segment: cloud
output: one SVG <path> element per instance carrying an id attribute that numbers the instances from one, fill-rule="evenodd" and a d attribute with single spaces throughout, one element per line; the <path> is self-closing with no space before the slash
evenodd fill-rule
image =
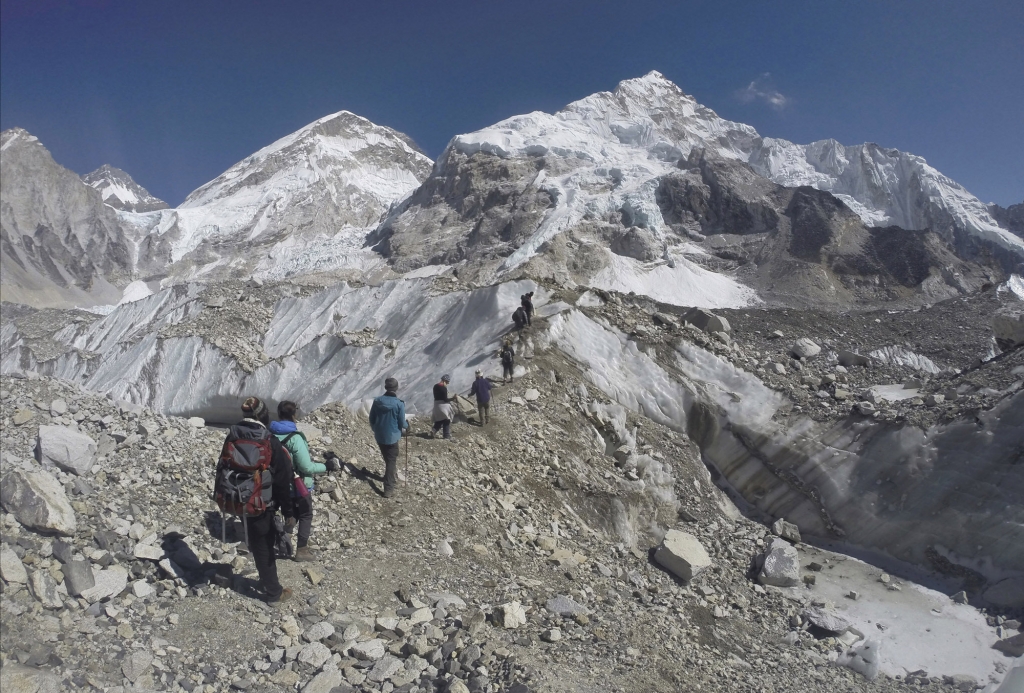
<path id="1" fill-rule="evenodd" d="M 750 103 L 761 100 L 774 110 L 780 111 L 790 105 L 791 100 L 776 89 L 772 79 L 770 73 L 764 73 L 757 78 L 750 82 L 745 88 L 736 91 L 736 98 L 742 103 Z"/>

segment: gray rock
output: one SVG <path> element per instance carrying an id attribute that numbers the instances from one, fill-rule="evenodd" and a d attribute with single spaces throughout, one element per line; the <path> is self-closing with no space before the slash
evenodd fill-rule
<path id="1" fill-rule="evenodd" d="M 1024 577 L 1011 577 L 1000 581 L 987 588 L 983 594 L 983 598 L 991 604 L 1000 608 L 1011 609 L 1024 607 Z"/>
<path id="2" fill-rule="evenodd" d="M 609 246 L 610 251 L 619 255 L 636 259 L 642 262 L 651 262 L 660 258 L 664 255 L 664 247 L 651 230 L 636 226 L 631 226 L 620 235 L 613 239 Z"/>
<path id="3" fill-rule="evenodd" d="M 15 663 L 9 659 L 0 670 L 0 689 L 5 693 L 58 693 L 62 690 L 60 679 L 55 675 L 49 672 Z"/>
<path id="4" fill-rule="evenodd" d="M 565 595 L 558 595 L 547 600 L 545 606 L 547 610 L 564 617 L 571 617 L 579 614 L 588 615 L 590 610 L 578 603 L 570 597 Z"/>
<path id="5" fill-rule="evenodd" d="M 838 363 L 842 366 L 846 368 L 857 366 L 869 366 L 872 364 L 870 357 L 864 356 L 848 350 L 840 350 L 838 354 Z"/>
<path id="6" fill-rule="evenodd" d="M 711 566 L 711 559 L 707 552 L 695 536 L 678 530 L 669 530 L 654 556 L 655 561 L 667 570 L 684 580 L 690 581 Z"/>
<path id="7" fill-rule="evenodd" d="M 298 661 L 309 664 L 315 668 L 321 667 L 325 662 L 331 658 L 331 652 L 327 647 L 318 641 L 315 641 L 303 646 L 298 655 Z"/>
<path id="8" fill-rule="evenodd" d="M 326 668 L 319 673 L 302 688 L 302 693 L 329 693 L 344 682 L 342 673 L 337 668 Z"/>
<path id="9" fill-rule="evenodd" d="M 205 427 L 206 423 L 204 419 L 200 417 L 190 417 L 188 420 L 189 425 L 194 428 L 200 429 Z"/>
<path id="10" fill-rule="evenodd" d="M 711 334 L 718 332 L 725 333 L 726 335 L 731 334 L 731 327 L 727 319 L 704 309 L 698 308 L 690 308 L 683 316 L 683 320 L 687 323 L 691 324 L 705 332 Z"/>
<path id="11" fill-rule="evenodd" d="M 0 483 L 0 502 L 5 510 L 13 514 L 23 526 L 43 532 L 71 536 L 75 533 L 77 526 L 75 514 L 69 503 L 63 487 L 54 476 L 44 470 L 29 472 L 18 469 L 14 469 L 7 473 Z"/>
<path id="12" fill-rule="evenodd" d="M 335 630 L 333 625 L 325 620 L 308 627 L 304 633 L 304 637 L 311 642 L 324 640 L 334 634 Z"/>
<path id="13" fill-rule="evenodd" d="M 31 592 L 44 608 L 53 610 L 63 608 L 63 603 L 57 590 L 57 584 L 48 572 L 41 570 L 37 570 L 30 575 L 28 585 Z"/>
<path id="14" fill-rule="evenodd" d="M 783 518 L 779 518 L 772 524 L 772 530 L 775 535 L 794 543 L 801 543 L 801 537 L 799 529 L 797 525 L 788 522 Z"/>
<path id="15" fill-rule="evenodd" d="M 997 344 L 1002 351 L 1009 351 L 1024 343 L 1024 310 L 1016 307 L 1008 307 L 998 311 L 993 317 L 993 334 Z"/>
<path id="16" fill-rule="evenodd" d="M 122 671 L 124 675 L 130 682 L 134 683 L 144 675 L 151 665 L 153 660 L 153 655 L 149 652 L 145 650 L 135 650 L 122 661 Z"/>
<path id="17" fill-rule="evenodd" d="M 69 594 L 73 596 L 80 596 L 85 592 L 95 586 L 95 579 L 92 567 L 89 562 L 82 560 L 73 560 L 65 563 L 61 568 L 64 576 L 64 584 Z"/>
<path id="18" fill-rule="evenodd" d="M 388 654 L 378 660 L 367 674 L 367 679 L 377 683 L 381 683 L 389 679 L 404 668 L 403 660 Z"/>
<path id="19" fill-rule="evenodd" d="M 0 576 L 6 583 L 12 583 L 27 584 L 28 580 L 27 572 L 19 556 L 11 549 L 5 547 L 0 550 Z"/>
<path id="20" fill-rule="evenodd" d="M 781 538 L 774 539 L 763 555 L 762 567 L 758 575 L 758 581 L 763 584 L 784 587 L 794 586 L 800 583 L 799 560 L 799 555 L 795 547 Z"/>
<path id="21" fill-rule="evenodd" d="M 804 337 L 797 340 L 790 348 L 790 353 L 796 357 L 802 359 L 811 359 L 817 356 L 821 351 L 821 347 L 809 338 Z"/>
<path id="22" fill-rule="evenodd" d="M 165 552 L 161 547 L 150 544 L 142 544 L 140 543 L 135 546 L 133 553 L 136 558 L 154 561 L 161 561 L 165 556 Z"/>
<path id="23" fill-rule="evenodd" d="M 495 625 L 508 629 L 515 629 L 527 624 L 527 619 L 525 610 L 519 601 L 512 601 L 495 607 L 494 614 L 494 619 Z"/>
<path id="24" fill-rule="evenodd" d="M 62 563 L 66 563 L 72 560 L 74 551 L 73 545 L 62 540 L 55 540 L 52 545 L 52 556 Z"/>
<path id="25" fill-rule="evenodd" d="M 386 641 L 382 639 L 375 639 L 358 643 L 352 646 L 351 650 L 353 655 L 359 659 L 364 660 L 377 660 L 384 656 L 385 652 Z"/>
<path id="26" fill-rule="evenodd" d="M 528 402 L 539 400 L 540 394 L 538 390 L 534 388 L 530 388 L 525 391 L 523 395 L 523 399 Z"/>
<path id="27" fill-rule="evenodd" d="M 101 601 L 120 593 L 127 587 L 128 573 L 126 569 L 119 565 L 112 565 L 106 569 L 93 572 L 95 583 L 93 587 L 83 591 L 81 596 L 91 603 Z"/>
<path id="28" fill-rule="evenodd" d="M 39 428 L 37 447 L 37 455 L 40 462 L 45 465 L 54 465 L 67 472 L 82 476 L 89 472 L 93 464 L 97 446 L 91 437 L 69 427 L 44 425 Z"/>
<path id="29" fill-rule="evenodd" d="M 824 630 L 840 634 L 846 632 L 850 626 L 850 622 L 833 610 L 818 606 L 813 606 L 806 609 L 803 614 L 804 619 L 808 621 L 813 625 Z"/>

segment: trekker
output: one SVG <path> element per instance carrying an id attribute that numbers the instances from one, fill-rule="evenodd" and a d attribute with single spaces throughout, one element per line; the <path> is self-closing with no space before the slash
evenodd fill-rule
<path id="1" fill-rule="evenodd" d="M 482 426 L 487 424 L 489 417 L 489 407 L 491 396 L 491 384 L 489 380 L 483 377 L 482 371 L 478 369 L 474 372 L 476 377 L 470 391 L 469 396 L 476 396 L 480 422 Z"/>
<path id="2" fill-rule="evenodd" d="M 385 394 L 374 399 L 369 415 L 369 421 L 385 463 L 384 498 L 390 498 L 394 496 L 398 482 L 398 469 L 399 441 L 409 428 L 409 424 L 406 419 L 404 402 L 397 397 L 398 383 L 397 379 L 390 377 L 385 380 Z"/>
<path id="3" fill-rule="evenodd" d="M 522 330 L 528 321 L 528 317 L 524 308 L 520 305 L 515 311 L 512 316 L 517 330 Z"/>
<path id="4" fill-rule="evenodd" d="M 275 553 L 276 533 L 273 516 L 279 508 L 286 519 L 294 516 L 291 496 L 293 469 L 289 455 L 279 441 L 269 432 L 270 420 L 269 413 L 263 401 L 256 397 L 248 397 L 242 405 L 243 419 L 237 424 L 231 426 L 226 438 L 221 463 L 223 464 L 225 455 L 238 454 L 243 450 L 262 449 L 264 455 L 269 445 L 270 462 L 268 470 L 272 480 L 272 487 L 269 496 L 265 512 L 259 515 L 244 516 L 243 520 L 251 554 L 259 575 L 259 580 L 268 602 L 278 602 L 288 600 L 292 594 L 291 589 L 282 587 L 278 578 Z M 267 488 L 264 480 L 262 487 Z"/>
<path id="5" fill-rule="evenodd" d="M 289 535 L 294 528 L 297 520 L 298 532 L 297 546 L 294 557 L 295 561 L 312 561 L 316 559 L 308 548 L 313 516 L 313 507 L 314 475 L 337 470 L 340 466 L 336 458 L 330 458 L 327 464 L 315 462 L 311 459 L 308 443 L 303 433 L 298 431 L 295 421 L 295 417 L 298 407 L 295 403 L 287 400 L 279 403 L 277 408 L 279 420 L 270 423 L 270 430 L 291 454 L 295 480 L 301 480 L 301 486 L 293 481 L 292 490 L 294 517 L 290 519 L 286 527 Z"/>
<path id="6" fill-rule="evenodd" d="M 521 296 L 521 306 L 525 313 L 527 326 L 532 325 L 532 318 L 534 311 L 534 307 L 532 299 L 534 292 L 531 291 Z"/>
<path id="7" fill-rule="evenodd" d="M 500 353 L 500 357 L 503 369 L 503 384 L 507 382 L 513 382 L 514 360 L 514 351 L 510 342 L 506 340 L 503 345 L 502 349 Z"/>
<path id="8" fill-rule="evenodd" d="M 441 381 L 433 386 L 434 405 L 432 413 L 433 426 L 432 431 L 435 436 L 439 430 L 443 430 L 443 439 L 451 439 L 451 424 L 454 417 L 454 411 L 451 402 L 455 401 L 455 396 L 449 396 L 448 387 L 451 381 L 451 375 L 446 374 L 442 376 Z"/>

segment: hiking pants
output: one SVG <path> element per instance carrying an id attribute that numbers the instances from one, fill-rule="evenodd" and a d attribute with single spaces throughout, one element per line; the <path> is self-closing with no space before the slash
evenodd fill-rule
<path id="1" fill-rule="evenodd" d="M 398 460 L 400 448 L 400 441 L 390 445 L 378 444 L 385 464 L 384 490 L 386 492 L 394 490 L 398 484 Z"/>
<path id="2" fill-rule="evenodd" d="M 487 423 L 489 416 L 489 409 L 490 401 L 482 403 L 478 403 L 479 417 L 481 424 Z"/>
<path id="3" fill-rule="evenodd" d="M 440 421 L 434 422 L 432 430 L 436 432 L 443 429 L 443 435 L 446 440 L 451 438 L 451 419 L 445 419 Z"/>
<path id="4" fill-rule="evenodd" d="M 514 368 L 513 364 L 503 364 L 503 379 L 507 378 L 511 379 L 513 376 L 513 372 Z"/>
<path id="5" fill-rule="evenodd" d="M 306 547 L 311 533 L 313 514 L 312 492 L 309 495 L 305 497 L 297 496 L 293 499 L 293 506 L 295 514 L 297 518 L 297 548 Z"/>
<path id="6" fill-rule="evenodd" d="M 276 537 L 273 520 L 274 511 L 271 510 L 256 518 L 247 518 L 249 542 L 249 549 L 258 572 L 261 584 L 269 600 L 273 600 L 279 598 L 283 590 L 278 578 L 275 549 Z"/>

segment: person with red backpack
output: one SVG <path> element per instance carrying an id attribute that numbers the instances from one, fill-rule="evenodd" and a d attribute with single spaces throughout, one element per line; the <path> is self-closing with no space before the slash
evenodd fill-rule
<path id="1" fill-rule="evenodd" d="M 243 420 L 229 428 L 217 467 L 214 491 L 214 498 L 222 512 L 241 516 L 248 546 L 253 558 L 267 601 L 273 603 L 287 600 L 293 594 L 289 588 L 283 588 L 278 578 L 275 550 L 277 535 L 274 522 L 275 513 L 279 509 L 285 518 L 291 518 L 294 514 L 291 494 L 294 474 L 289 454 L 269 429 L 270 419 L 265 403 L 257 397 L 247 397 L 242 406 Z"/>
<path id="2" fill-rule="evenodd" d="M 294 507 L 294 516 L 286 526 L 289 534 L 297 522 L 298 530 L 296 550 L 293 559 L 300 562 L 316 560 L 308 547 L 312 527 L 313 507 L 314 475 L 338 470 L 340 466 L 336 458 L 330 458 L 327 464 L 315 462 L 311 459 L 308 443 L 303 433 L 298 430 L 295 419 L 298 406 L 294 402 L 285 400 L 279 403 L 277 408 L 279 420 L 271 422 L 270 430 L 290 454 L 294 470 L 295 479 L 292 488 L 292 495 Z"/>

